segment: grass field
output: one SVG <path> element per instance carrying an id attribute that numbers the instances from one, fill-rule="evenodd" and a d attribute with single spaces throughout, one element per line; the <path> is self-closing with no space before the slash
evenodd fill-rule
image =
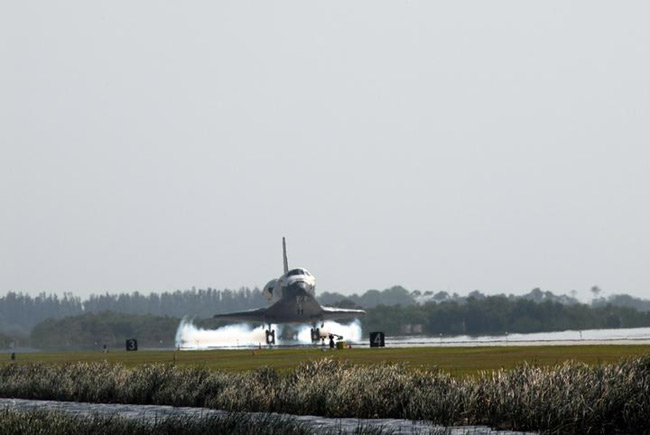
<path id="1" fill-rule="evenodd" d="M 525 362 L 543 366 L 552 366 L 571 360 L 592 364 L 613 363 L 627 356 L 650 355 L 650 345 L 579 345 L 575 346 L 452 347 L 390 348 L 377 349 L 361 348 L 340 350 L 302 349 L 228 350 L 194 351 L 140 351 L 134 352 L 114 351 L 107 353 L 89 352 L 26 353 L 17 355 L 15 363 L 32 362 L 59 363 L 105 361 L 122 363 L 129 367 L 149 363 L 174 363 L 184 366 L 197 366 L 228 371 L 244 371 L 266 366 L 282 370 L 288 370 L 304 362 L 328 357 L 356 364 L 370 365 L 385 362 L 400 362 L 412 367 L 437 368 L 456 376 L 471 375 L 483 370 L 508 369 L 513 368 Z M 9 363 L 9 354 L 0 363 Z"/>

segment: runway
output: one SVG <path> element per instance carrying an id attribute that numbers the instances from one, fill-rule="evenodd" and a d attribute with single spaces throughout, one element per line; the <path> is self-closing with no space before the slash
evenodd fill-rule
<path id="1" fill-rule="evenodd" d="M 387 336 L 385 341 L 386 347 L 456 347 L 489 346 L 546 346 L 579 345 L 650 345 L 650 328 L 595 329 L 591 330 L 572 330 L 523 334 L 514 334 L 471 336 L 467 335 L 434 337 L 421 335 L 413 336 Z M 219 343 L 215 342 L 202 348 L 190 347 L 181 347 L 181 350 L 241 349 L 254 349 L 259 346 L 247 345 L 234 345 L 230 342 Z M 288 340 L 284 340 L 275 348 L 327 348 L 327 344 L 307 344 L 303 342 Z M 345 342 L 353 347 L 365 347 L 369 346 L 368 338 L 359 340 L 348 340 Z"/>
<path id="2" fill-rule="evenodd" d="M 522 334 L 514 334 L 475 336 L 462 335 L 458 336 L 440 336 L 436 337 L 420 336 L 386 337 L 386 346 L 395 347 L 478 346 L 524 346 L 547 345 L 551 346 L 564 345 L 650 345 L 650 328 L 643 328 L 576 330 Z"/>

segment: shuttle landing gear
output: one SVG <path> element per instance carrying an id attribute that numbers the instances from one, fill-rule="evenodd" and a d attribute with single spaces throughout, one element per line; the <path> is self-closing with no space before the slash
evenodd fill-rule
<path id="1" fill-rule="evenodd" d="M 274 345 L 275 343 L 275 330 L 273 330 L 269 329 L 265 331 L 266 335 L 266 341 L 267 345 Z"/>
<path id="2" fill-rule="evenodd" d="M 311 328 L 311 337 L 312 343 L 317 343 L 319 342 L 321 338 L 320 333 L 320 329 L 318 328 Z"/>

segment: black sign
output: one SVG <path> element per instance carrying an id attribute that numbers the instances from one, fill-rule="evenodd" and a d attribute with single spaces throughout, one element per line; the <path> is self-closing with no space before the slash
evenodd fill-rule
<path id="1" fill-rule="evenodd" d="M 126 340 L 126 351 L 136 351 L 138 350 L 138 346 L 137 341 L 136 339 L 130 339 Z"/>
<path id="2" fill-rule="evenodd" d="M 370 347 L 385 347 L 385 336 L 383 332 L 370 332 L 369 337 L 370 335 Z"/>

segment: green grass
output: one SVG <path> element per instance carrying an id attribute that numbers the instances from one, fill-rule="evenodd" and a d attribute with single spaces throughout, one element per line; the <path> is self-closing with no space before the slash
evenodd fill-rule
<path id="1" fill-rule="evenodd" d="M 112 351 L 108 353 L 89 352 L 26 353 L 17 355 L 16 363 L 34 362 L 53 363 L 109 361 L 131 367 L 149 363 L 175 363 L 180 366 L 199 366 L 214 370 L 237 371 L 246 371 L 264 367 L 271 367 L 284 372 L 305 362 L 318 360 L 326 357 L 356 364 L 371 365 L 383 362 L 404 363 L 413 368 L 437 368 L 456 376 L 472 375 L 484 370 L 511 369 L 525 362 L 542 366 L 554 366 L 572 360 L 592 365 L 616 362 L 625 356 L 650 355 L 650 345 L 580 345 L 573 346 L 450 347 L 398 348 L 385 348 L 381 349 L 359 348 L 342 350 L 296 349 L 183 351 Z M 0 364 L 10 363 L 8 353 Z"/>

